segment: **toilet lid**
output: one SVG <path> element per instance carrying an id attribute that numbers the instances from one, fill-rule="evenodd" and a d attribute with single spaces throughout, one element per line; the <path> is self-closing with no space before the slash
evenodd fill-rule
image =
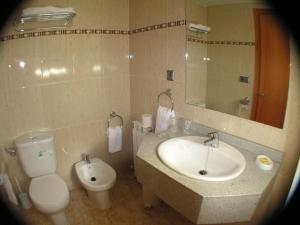
<path id="1" fill-rule="evenodd" d="M 47 175 L 39 177 L 33 178 L 30 184 L 29 191 L 30 196 L 33 201 L 43 205 L 58 205 L 63 201 L 69 198 L 69 191 L 63 179 L 57 175 L 55 174 L 49 174 L 51 175 Z"/>

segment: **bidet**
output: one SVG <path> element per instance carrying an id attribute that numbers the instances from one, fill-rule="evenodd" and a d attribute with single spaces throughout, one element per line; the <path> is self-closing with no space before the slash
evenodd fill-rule
<path id="1" fill-rule="evenodd" d="M 88 196 L 91 201 L 95 202 L 97 206 L 101 209 L 107 209 L 111 207 L 111 190 L 114 185 L 116 181 L 116 173 L 114 169 L 109 165 L 100 159 L 98 158 L 91 158 L 88 163 L 84 160 L 80 161 L 75 164 L 75 170 L 80 182 L 87 192 Z"/>

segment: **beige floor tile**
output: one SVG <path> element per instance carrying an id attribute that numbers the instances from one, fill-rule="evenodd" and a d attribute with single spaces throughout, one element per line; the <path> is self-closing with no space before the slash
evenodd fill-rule
<path id="1" fill-rule="evenodd" d="M 132 171 L 128 171 L 123 174 L 118 174 L 118 179 L 113 191 L 112 208 L 108 210 L 101 210 L 88 199 L 84 189 L 76 189 L 71 191 L 71 197 L 69 205 L 66 211 L 68 217 L 71 225 L 148 225 L 192 225 L 192 223 L 175 211 L 167 205 L 163 203 L 154 208 L 148 209 L 144 208 L 142 198 L 142 187 L 136 180 L 133 175 Z M 32 209 L 24 211 L 23 210 L 24 218 L 34 225 L 51 225 L 50 220 L 45 216 L 32 208 Z"/>

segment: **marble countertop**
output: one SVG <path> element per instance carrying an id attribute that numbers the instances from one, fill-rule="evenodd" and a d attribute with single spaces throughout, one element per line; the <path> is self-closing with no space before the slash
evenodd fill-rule
<path id="1" fill-rule="evenodd" d="M 199 194 L 204 197 L 226 197 L 231 196 L 254 195 L 261 195 L 262 193 L 275 175 L 279 167 L 279 162 L 274 162 L 273 170 L 267 171 L 261 170 L 256 164 L 255 162 L 257 154 L 252 152 L 235 146 L 244 156 L 246 160 L 246 167 L 240 176 L 228 181 L 207 181 L 190 178 L 180 174 L 171 169 L 161 162 L 157 154 L 157 148 L 159 144 L 172 137 L 185 136 L 181 133 L 174 133 L 170 136 L 166 137 L 160 137 L 154 134 L 150 134 L 145 136 L 138 150 L 137 157 L 138 158 L 148 163 L 158 170 L 194 192 Z"/>

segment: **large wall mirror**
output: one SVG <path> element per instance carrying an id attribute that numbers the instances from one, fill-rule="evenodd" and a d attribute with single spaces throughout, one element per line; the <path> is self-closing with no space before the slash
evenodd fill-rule
<path id="1" fill-rule="evenodd" d="M 283 127 L 288 94 L 290 54 L 289 45 L 289 34 L 281 27 L 272 10 L 261 0 L 186 0 L 186 18 L 187 22 L 186 37 L 187 46 L 186 63 L 186 103 L 234 115 L 280 128 Z"/>

